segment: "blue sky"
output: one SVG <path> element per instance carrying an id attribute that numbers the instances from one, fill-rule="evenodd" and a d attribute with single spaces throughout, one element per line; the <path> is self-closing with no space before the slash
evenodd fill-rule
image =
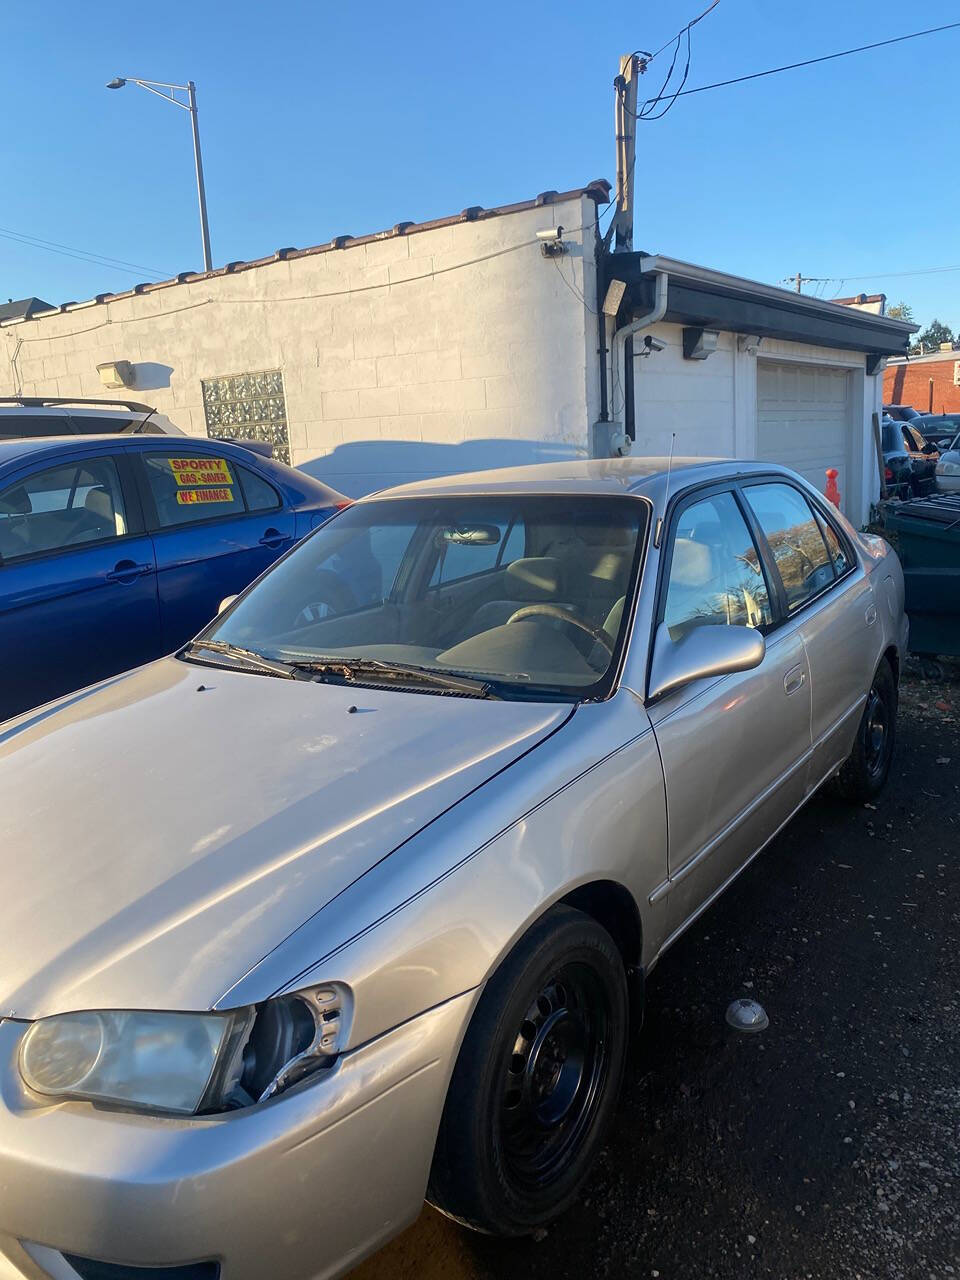
<path id="1" fill-rule="evenodd" d="M 116 74 L 197 83 L 215 264 L 458 211 L 468 205 L 501 203 L 614 175 L 612 80 L 619 54 L 638 47 L 655 49 L 705 6 L 706 0 L 616 5 L 431 2 L 342 4 L 201 0 L 145 6 L 101 0 L 6 0 L 1 61 L 5 90 L 1 227 L 158 269 L 124 272 L 23 246 L 0 236 L 0 296 L 38 295 L 52 302 L 81 298 L 201 265 L 188 116 L 133 86 L 112 94 L 102 86 Z M 960 328 L 960 272 L 897 278 L 889 273 L 960 264 L 956 233 L 960 183 L 954 135 L 959 30 L 760 81 L 681 99 L 665 120 L 640 125 L 636 246 L 771 282 L 794 273 L 847 279 L 819 287 L 825 295 L 881 290 L 912 303 L 919 322 L 937 317 Z M 691 87 L 958 19 L 956 0 L 935 0 L 919 9 L 888 0 L 722 0 L 694 31 Z M 643 82 L 655 89 L 662 56 Z"/>

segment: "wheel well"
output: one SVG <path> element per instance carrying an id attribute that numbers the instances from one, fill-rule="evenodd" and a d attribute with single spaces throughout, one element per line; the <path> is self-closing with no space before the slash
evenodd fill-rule
<path id="1" fill-rule="evenodd" d="M 642 927 L 640 915 L 635 899 L 623 885 L 613 881 L 604 880 L 589 883 L 578 887 L 563 898 L 562 902 L 590 916 L 606 929 L 616 943 L 628 972 L 638 969 L 642 959 Z"/>
<path id="2" fill-rule="evenodd" d="M 899 688 L 900 672 L 900 664 L 898 652 L 895 646 L 890 646 L 885 652 L 883 656 L 888 661 L 893 673 L 895 685 Z"/>

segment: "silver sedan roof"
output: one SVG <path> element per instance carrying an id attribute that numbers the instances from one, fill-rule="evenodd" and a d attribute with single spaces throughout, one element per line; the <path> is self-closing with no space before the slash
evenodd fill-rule
<path id="1" fill-rule="evenodd" d="M 691 457 L 674 457 L 671 464 L 667 457 L 640 457 L 616 459 L 587 459 L 522 466 L 444 476 L 410 483 L 382 491 L 363 500 L 486 494 L 640 494 L 655 502 L 663 496 L 668 469 L 671 477 L 670 489 L 673 493 L 680 487 L 735 475 L 786 470 L 776 464 L 734 459 Z"/>

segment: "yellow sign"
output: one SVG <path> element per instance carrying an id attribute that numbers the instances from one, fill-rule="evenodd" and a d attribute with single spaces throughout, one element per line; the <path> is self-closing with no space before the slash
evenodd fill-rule
<path id="1" fill-rule="evenodd" d="M 168 460 L 178 488 L 193 487 L 203 485 L 223 486 L 233 484 L 233 479 L 225 459 L 212 457 L 173 457 Z M 232 500 L 232 495 L 228 498 L 206 499 L 220 501 Z"/>
<path id="2" fill-rule="evenodd" d="M 187 489 L 177 489 L 177 499 L 178 505 L 190 505 L 204 503 L 233 503 L 233 490 L 229 487 L 209 488 Z"/>

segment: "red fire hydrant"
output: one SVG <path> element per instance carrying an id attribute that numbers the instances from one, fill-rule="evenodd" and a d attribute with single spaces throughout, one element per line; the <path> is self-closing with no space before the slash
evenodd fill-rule
<path id="1" fill-rule="evenodd" d="M 839 472 L 837 468 L 832 467 L 825 470 L 826 480 L 825 496 L 830 501 L 839 509 L 840 505 L 840 494 L 837 481 L 838 481 Z"/>

